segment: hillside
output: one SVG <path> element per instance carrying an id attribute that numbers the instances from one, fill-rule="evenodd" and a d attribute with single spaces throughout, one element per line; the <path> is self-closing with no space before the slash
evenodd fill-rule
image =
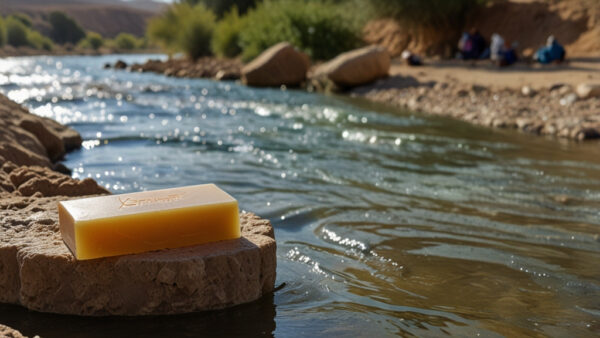
<path id="1" fill-rule="evenodd" d="M 2 0 L 0 4 L 0 13 L 4 15 L 16 12 L 23 12 L 32 18 L 35 28 L 47 35 L 50 28 L 45 18 L 51 11 L 62 11 L 75 19 L 84 29 L 97 32 L 106 37 L 113 37 L 122 32 L 130 33 L 140 37 L 144 35 L 147 20 L 161 10 L 165 4 L 148 1 L 136 1 L 124 2 L 116 0 L 93 0 L 89 1 L 77 0 L 59 0 L 50 2 L 42 0 Z"/>

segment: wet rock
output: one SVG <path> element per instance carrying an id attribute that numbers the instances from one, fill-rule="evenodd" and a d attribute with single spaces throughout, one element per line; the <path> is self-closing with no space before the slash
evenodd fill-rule
<path id="1" fill-rule="evenodd" d="M 103 67 L 105 69 L 110 69 L 111 68 L 111 64 L 109 63 L 105 63 Z"/>
<path id="2" fill-rule="evenodd" d="M 325 76 L 339 87 L 353 87 L 370 83 L 380 78 L 388 76 L 390 65 L 390 56 L 388 52 L 385 48 L 378 46 L 370 46 L 343 53 L 319 67 L 316 72 L 315 76 Z"/>
<path id="3" fill-rule="evenodd" d="M 126 69 L 127 67 L 127 63 L 121 60 L 117 60 L 114 65 L 113 68 L 116 69 Z"/>
<path id="4" fill-rule="evenodd" d="M 580 99 L 586 99 L 596 97 L 600 97 L 600 83 L 596 84 L 582 83 L 577 86 L 576 91 L 577 94 Z"/>
<path id="5" fill-rule="evenodd" d="M 308 56 L 299 51 L 290 44 L 286 42 L 282 42 L 271 47 L 262 53 L 256 58 L 242 68 L 241 76 L 243 83 L 252 86 L 279 86 L 283 85 L 290 86 L 298 86 L 305 80 L 310 64 Z"/>
<path id="6" fill-rule="evenodd" d="M 24 336 L 17 330 L 11 328 L 7 326 L 0 324 L 0 337 L 7 338 L 26 338 L 26 336 Z"/>
<path id="7" fill-rule="evenodd" d="M 239 72 L 220 70 L 219 70 L 215 76 L 215 79 L 220 81 L 223 80 L 237 80 L 241 77 L 240 76 Z"/>

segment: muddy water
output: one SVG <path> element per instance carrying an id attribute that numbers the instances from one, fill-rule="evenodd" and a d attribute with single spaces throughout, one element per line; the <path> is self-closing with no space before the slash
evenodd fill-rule
<path id="1" fill-rule="evenodd" d="M 389 109 L 356 100 L 274 89 L 250 89 L 231 82 L 166 78 L 162 76 L 101 69 L 104 62 L 143 60 L 150 56 L 134 56 L 13 58 L 0 60 L 0 91 L 40 115 L 52 117 L 77 129 L 85 139 L 83 148 L 66 156 L 66 165 L 73 169 L 73 177 L 92 177 L 115 193 L 214 182 L 238 198 L 242 208 L 273 220 L 278 244 L 278 291 L 260 301 L 224 311 L 176 316 L 144 318 L 82 318 L 35 313 L 13 306 L 0 306 L 0 322 L 21 330 L 25 334 L 47 337 L 114 336 L 196 336 L 202 334 L 265 336 L 350 336 L 379 337 L 399 335 L 438 336 L 447 334 L 462 336 L 595 336 L 600 330 L 600 143 L 581 144 L 475 127 L 456 121 Z"/>

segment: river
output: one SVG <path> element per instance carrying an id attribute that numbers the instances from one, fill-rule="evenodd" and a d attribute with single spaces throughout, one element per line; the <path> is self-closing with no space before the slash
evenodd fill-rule
<path id="1" fill-rule="evenodd" d="M 38 115 L 50 117 L 75 128 L 84 137 L 84 148 L 68 154 L 65 161 L 75 178 L 91 177 L 115 193 L 120 193 L 214 182 L 239 200 L 241 208 L 272 220 L 278 246 L 276 292 L 258 301 L 227 310 L 178 316 L 86 318 L 35 313 L 16 306 L 0 305 L 0 321 L 30 336 L 55 337 L 142 336 L 146 337 L 215 335 L 347 337 L 426 336 L 593 336 L 600 332 L 600 153 L 599 142 L 579 143 L 473 126 L 459 121 L 388 108 L 352 98 L 314 94 L 293 90 L 247 88 L 234 82 L 170 78 L 155 74 L 103 69 L 103 64 L 121 59 L 129 63 L 164 56 L 149 55 L 29 57 L 0 59 L 0 91 Z"/>

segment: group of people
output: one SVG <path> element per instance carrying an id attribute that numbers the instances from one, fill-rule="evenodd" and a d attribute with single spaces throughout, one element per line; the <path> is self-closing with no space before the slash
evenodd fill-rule
<path id="1" fill-rule="evenodd" d="M 492 36 L 488 47 L 486 41 L 477 29 L 473 29 L 469 32 L 463 33 L 458 43 L 458 48 L 459 52 L 458 57 L 464 60 L 472 60 L 489 59 L 499 66 L 507 66 L 516 62 L 518 58 L 516 52 L 517 42 L 511 43 L 500 35 L 495 33 Z M 556 63 L 564 61 L 566 54 L 564 49 L 553 36 L 549 36 L 546 45 L 537 50 L 533 56 L 533 60 L 542 64 Z"/>

